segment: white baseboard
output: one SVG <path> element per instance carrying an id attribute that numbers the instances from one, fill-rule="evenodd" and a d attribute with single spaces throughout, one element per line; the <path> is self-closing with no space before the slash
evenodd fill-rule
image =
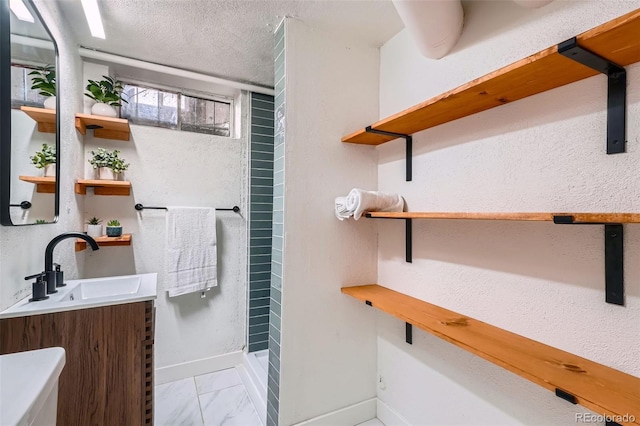
<path id="1" fill-rule="evenodd" d="M 213 372 L 234 367 L 242 362 L 242 350 L 230 353 L 188 362 L 177 364 L 155 369 L 155 385 L 158 385 L 182 379 Z"/>
<path id="2" fill-rule="evenodd" d="M 382 401 L 380 399 L 376 399 L 376 406 L 377 418 L 383 423 L 387 426 L 409 426 L 410 424 L 398 413 Z"/>
<path id="3" fill-rule="evenodd" d="M 376 416 L 376 404 L 377 398 L 372 398 L 326 414 L 296 424 L 296 426 L 353 426 L 375 418 Z"/>

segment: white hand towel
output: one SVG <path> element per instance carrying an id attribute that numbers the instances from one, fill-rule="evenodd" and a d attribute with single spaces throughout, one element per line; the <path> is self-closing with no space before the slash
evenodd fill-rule
<path id="1" fill-rule="evenodd" d="M 351 190 L 346 199 L 346 208 L 354 214 L 354 219 L 358 220 L 366 211 L 392 212 L 402 212 L 404 208 L 404 200 L 399 194 L 391 194 L 375 191 L 367 191 L 356 188 Z"/>
<path id="2" fill-rule="evenodd" d="M 168 280 L 166 289 L 171 297 L 193 292 L 200 292 L 208 290 L 217 285 L 217 253 L 215 208 L 168 207 L 166 219 L 167 267 Z"/>
<path id="3" fill-rule="evenodd" d="M 353 212 L 347 209 L 346 204 L 346 197 L 335 197 L 335 214 L 338 219 L 342 221 L 352 216 Z"/>

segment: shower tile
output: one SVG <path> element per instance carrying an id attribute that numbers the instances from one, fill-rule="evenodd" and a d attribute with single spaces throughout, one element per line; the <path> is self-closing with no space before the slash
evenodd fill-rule
<path id="1" fill-rule="evenodd" d="M 199 398 L 205 425 L 210 426 L 263 426 L 257 414 L 243 385 L 239 385 L 216 391 L 200 395 Z"/>
<path id="2" fill-rule="evenodd" d="M 155 419 L 155 424 L 159 426 L 188 425 L 203 425 L 202 417 L 199 406 L 195 383 L 193 378 L 185 379 L 161 385 L 155 387 L 154 415 Z"/>
<path id="3" fill-rule="evenodd" d="M 194 377 L 198 395 L 200 395 L 211 392 L 239 385 L 242 383 L 240 376 L 235 368 L 232 368 Z"/>

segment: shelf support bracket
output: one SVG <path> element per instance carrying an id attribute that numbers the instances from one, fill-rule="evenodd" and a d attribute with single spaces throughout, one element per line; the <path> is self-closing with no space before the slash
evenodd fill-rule
<path id="1" fill-rule="evenodd" d="M 623 224 L 607 224 L 592 222 L 575 222 L 573 216 L 554 216 L 554 224 L 561 224 L 588 225 L 604 225 L 605 259 L 605 301 L 611 304 L 624 305 L 624 261 Z"/>
<path id="2" fill-rule="evenodd" d="M 370 125 L 365 128 L 365 132 L 389 136 L 396 138 L 404 138 L 406 142 L 406 181 L 412 181 L 412 136 L 404 134 L 373 129 Z"/>
<path id="3" fill-rule="evenodd" d="M 412 219 L 408 218 L 410 219 L 405 219 L 405 250 L 406 254 L 405 255 L 405 259 L 407 263 L 412 263 Z"/>
<path id="4" fill-rule="evenodd" d="M 576 37 L 558 44 L 558 53 L 608 76 L 607 141 L 607 154 L 625 153 L 626 147 L 626 70 L 622 67 L 578 45 Z"/>
<path id="5" fill-rule="evenodd" d="M 616 422 L 608 420 L 605 421 L 605 426 L 622 426 L 622 425 Z"/>
<path id="6" fill-rule="evenodd" d="M 411 324 L 407 322 L 405 324 L 405 331 L 406 339 L 406 343 L 411 344 L 412 344 L 412 324 Z"/>

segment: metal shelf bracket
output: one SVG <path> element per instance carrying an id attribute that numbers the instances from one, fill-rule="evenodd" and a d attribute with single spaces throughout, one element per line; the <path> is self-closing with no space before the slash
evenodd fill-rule
<path id="1" fill-rule="evenodd" d="M 604 225 L 605 259 L 605 301 L 611 304 L 624 305 L 624 259 L 623 224 L 606 224 L 594 222 L 575 222 L 573 216 L 554 216 L 554 224 L 584 225 Z"/>
<path id="2" fill-rule="evenodd" d="M 405 324 L 405 331 L 406 343 L 411 344 L 412 344 L 412 324 L 411 324 L 407 322 Z"/>
<path id="3" fill-rule="evenodd" d="M 608 76 L 607 141 L 607 154 L 625 153 L 626 147 L 626 69 L 578 45 L 576 37 L 558 44 L 558 53 Z"/>
<path id="4" fill-rule="evenodd" d="M 412 181 L 412 136 L 404 134 L 373 129 L 370 125 L 365 128 L 365 132 L 400 138 L 404 138 L 406 142 L 406 181 Z"/>
<path id="5" fill-rule="evenodd" d="M 375 218 L 378 219 L 389 219 L 394 220 L 403 219 L 405 222 L 405 261 L 408 263 L 412 263 L 412 218 Z M 365 217 L 372 218 L 371 213 L 365 213 Z"/>

